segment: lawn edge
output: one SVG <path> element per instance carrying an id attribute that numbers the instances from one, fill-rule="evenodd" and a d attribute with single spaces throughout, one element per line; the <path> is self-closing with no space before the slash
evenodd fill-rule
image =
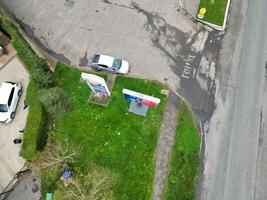
<path id="1" fill-rule="evenodd" d="M 231 0 L 228 0 L 227 3 L 225 11 L 223 25 L 219 25 L 211 22 L 205 21 L 207 20 L 202 20 L 197 17 L 194 17 L 196 20 L 201 22 L 205 24 L 210 26 L 215 29 L 221 31 L 225 30 L 228 16 L 231 2 Z"/>
<path id="2" fill-rule="evenodd" d="M 172 163 L 173 160 L 172 159 L 175 153 L 174 148 L 176 147 L 177 143 L 177 136 L 178 120 L 180 116 L 181 115 L 180 110 L 182 107 L 183 106 L 185 106 L 190 117 L 197 132 L 196 134 L 199 136 L 199 150 L 198 148 L 199 156 L 199 164 L 197 168 L 197 172 L 194 178 L 194 185 L 195 185 L 194 189 L 195 193 L 195 197 L 197 197 L 197 188 L 199 176 L 199 172 L 202 164 L 201 154 L 202 150 L 202 139 L 201 130 L 199 130 L 199 128 L 195 119 L 195 115 L 190 106 L 187 102 L 182 100 L 181 103 L 180 108 L 178 112 L 175 139 L 171 152 L 169 155 L 168 170 L 168 175 L 165 182 L 163 192 L 161 196 L 161 197 L 163 200 L 167 200 L 167 193 L 169 186 L 169 176 L 172 171 L 173 168 Z"/>

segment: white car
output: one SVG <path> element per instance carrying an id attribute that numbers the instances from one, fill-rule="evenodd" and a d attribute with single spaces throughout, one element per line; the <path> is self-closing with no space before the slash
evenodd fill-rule
<path id="1" fill-rule="evenodd" d="M 0 122 L 4 123 L 8 123 L 12 121 L 14 119 L 15 115 L 16 108 L 20 97 L 22 94 L 22 89 L 21 85 L 16 83 L 10 82 L 5 82 L 1 84 L 0 89 Z"/>
<path id="2" fill-rule="evenodd" d="M 110 72 L 122 74 L 127 74 L 129 71 L 129 63 L 126 61 L 119 58 L 116 58 L 109 56 L 101 54 L 95 54 L 92 61 L 92 67 L 97 70 L 106 70 Z"/>

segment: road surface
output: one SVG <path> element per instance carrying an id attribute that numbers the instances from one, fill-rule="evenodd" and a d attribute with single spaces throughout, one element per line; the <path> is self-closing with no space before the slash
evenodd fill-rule
<path id="1" fill-rule="evenodd" d="M 265 63 L 267 59 L 267 23 L 266 19 L 267 7 L 267 0 L 252 1 L 248 0 L 246 1 L 237 1 L 233 2 L 233 7 L 229 29 L 227 34 L 224 39 L 220 60 L 222 70 L 219 79 L 219 87 L 215 96 L 217 108 L 211 120 L 209 129 L 206 134 L 206 142 L 204 170 L 204 176 L 199 195 L 199 199 L 212 200 L 243 200 L 266 199 L 266 185 L 267 187 L 266 162 L 262 159 L 266 158 L 266 130 L 262 129 L 266 126 L 267 99 L 264 90 L 266 94 L 266 74 Z"/>

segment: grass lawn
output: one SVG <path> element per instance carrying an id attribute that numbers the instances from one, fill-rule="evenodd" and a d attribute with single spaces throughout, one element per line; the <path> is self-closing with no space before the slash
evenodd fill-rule
<path id="1" fill-rule="evenodd" d="M 74 104 L 74 110 L 58 120 L 58 127 L 55 134 L 58 141 L 67 138 L 75 145 L 82 147 L 82 151 L 73 169 L 80 172 L 84 171 L 90 164 L 95 163 L 111 170 L 117 177 L 115 185 L 113 188 L 115 199 L 120 200 L 145 200 L 151 198 L 152 187 L 155 163 L 154 159 L 155 155 L 155 151 L 163 110 L 166 99 L 160 92 L 165 86 L 157 82 L 120 76 L 117 77 L 113 87 L 111 98 L 108 107 L 103 107 L 88 103 L 88 99 L 90 90 L 87 84 L 80 82 L 81 71 L 71 68 L 59 63 L 56 68 L 55 73 L 58 85 L 66 91 Z M 128 112 L 129 103 L 123 99 L 122 92 L 123 87 L 158 97 L 162 100 L 158 107 L 149 109 L 148 114 L 146 118 L 134 115 Z"/>
<path id="2" fill-rule="evenodd" d="M 228 0 L 200 0 L 199 10 L 201 8 L 206 8 L 207 11 L 203 20 L 221 26 L 223 25 L 225 12 Z"/>
<path id="3" fill-rule="evenodd" d="M 168 180 L 165 187 L 164 196 L 164 200 L 191 200 L 195 199 L 195 184 L 199 166 L 200 162 L 199 154 L 200 144 L 200 139 L 192 117 L 190 112 L 185 104 L 183 103 L 180 108 L 179 116 L 178 118 L 175 143 L 173 149 L 170 162 L 169 175 Z"/>

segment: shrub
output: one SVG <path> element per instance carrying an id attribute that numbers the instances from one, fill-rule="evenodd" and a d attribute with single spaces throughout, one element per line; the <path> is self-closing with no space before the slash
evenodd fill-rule
<path id="1" fill-rule="evenodd" d="M 43 116 L 46 114 L 41 103 L 40 102 L 37 95 L 38 91 L 38 89 L 36 85 L 35 85 L 33 81 L 30 81 L 27 90 L 26 102 L 29 106 L 29 112 L 28 114 L 26 126 L 23 138 L 22 155 L 25 159 L 29 160 L 33 160 L 35 159 L 37 155 L 36 150 L 40 149 L 40 142 L 38 145 L 38 138 L 40 138 L 40 136 L 44 134 L 43 130 L 45 129 L 45 124 L 46 116 Z"/>
<path id="2" fill-rule="evenodd" d="M 66 94 L 62 89 L 58 87 L 56 87 L 47 89 L 41 91 L 40 96 L 40 101 L 44 106 L 47 112 L 53 116 L 56 117 L 64 113 L 72 110 L 72 105 L 69 100 L 68 96 Z"/>
<path id="3" fill-rule="evenodd" d="M 18 31 L 16 27 L 7 19 L 0 15 L 0 25 L 4 30 L 12 39 L 12 44 L 13 46 L 16 50 L 18 55 L 26 66 L 32 78 L 36 84 L 39 88 L 47 88 L 51 87 L 55 85 L 54 82 L 53 74 L 49 68 L 45 60 L 41 58 L 36 54 L 28 43 L 22 36 Z"/>
<path id="4" fill-rule="evenodd" d="M 54 84 L 53 76 L 51 72 L 50 74 L 50 71 L 45 71 L 44 69 L 40 68 L 36 68 L 31 75 L 32 80 L 34 81 L 39 88 L 49 88 L 53 86 Z"/>

